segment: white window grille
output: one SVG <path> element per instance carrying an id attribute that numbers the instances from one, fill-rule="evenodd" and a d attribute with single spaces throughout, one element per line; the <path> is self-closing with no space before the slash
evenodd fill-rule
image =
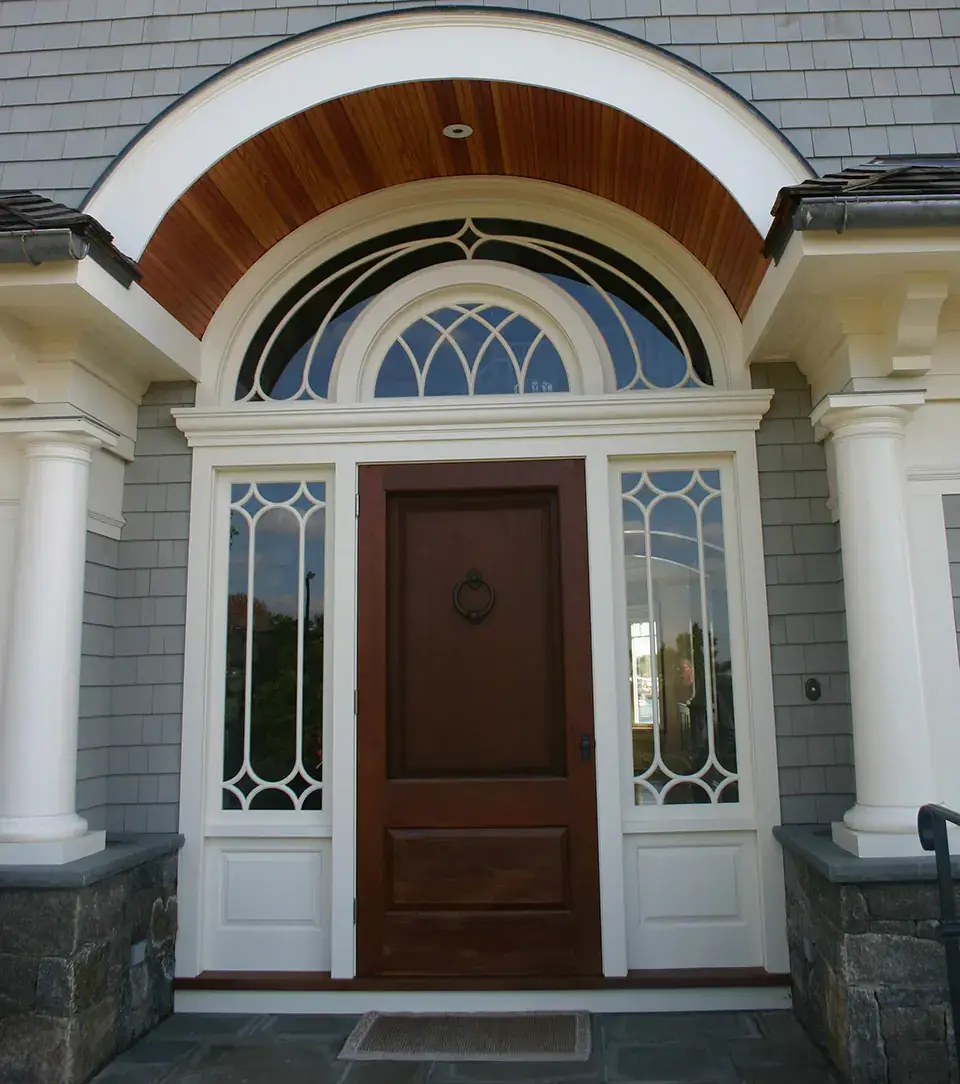
<path id="1" fill-rule="evenodd" d="M 720 472 L 716 470 L 662 470 L 622 473 L 621 478 L 623 543 L 626 577 L 634 795 L 637 805 L 738 802 L 739 786 L 734 718 Z"/>
<path id="2" fill-rule="evenodd" d="M 317 810 L 323 807 L 323 777 L 325 484 L 321 482 L 250 482 L 231 486 L 222 801 L 223 809 Z"/>

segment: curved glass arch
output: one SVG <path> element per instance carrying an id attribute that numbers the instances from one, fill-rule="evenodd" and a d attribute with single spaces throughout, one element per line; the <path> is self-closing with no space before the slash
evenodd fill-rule
<path id="1" fill-rule="evenodd" d="M 559 352 L 546 333 L 528 318 L 499 304 L 450 304 L 417 319 L 403 330 L 388 350 L 378 370 L 374 398 L 528 394 L 569 391 L 569 379 Z"/>
<path id="2" fill-rule="evenodd" d="M 333 363 L 342 340 L 371 299 L 399 280 L 428 267 L 468 260 L 492 260 L 518 266 L 546 278 L 580 304 L 606 343 L 612 358 L 618 390 L 700 387 L 714 384 L 704 344 L 693 323 L 672 294 L 644 269 L 615 250 L 574 233 L 554 227 L 508 219 L 460 219 L 426 223 L 391 232 L 355 245 L 322 264 L 291 289 L 276 305 L 251 340 L 243 361 L 234 396 L 241 401 L 327 399 Z M 456 372 L 448 340 L 433 380 L 418 382 L 416 394 L 457 394 L 432 388 L 450 388 Z M 556 384 L 563 364 L 545 348 L 536 361 L 538 383 Z M 389 355 L 384 386 L 399 387 L 407 356 Z M 497 338 L 487 349 L 496 357 L 503 344 Z M 432 314 L 438 321 L 449 305 Z"/>

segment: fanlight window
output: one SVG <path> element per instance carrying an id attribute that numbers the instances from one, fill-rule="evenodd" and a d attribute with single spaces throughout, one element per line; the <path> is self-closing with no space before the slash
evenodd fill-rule
<path id="1" fill-rule="evenodd" d="M 718 470 L 670 470 L 622 474 L 621 480 L 628 636 L 630 655 L 630 690 L 635 800 L 638 805 L 738 802 L 739 782 L 735 734 L 720 474 Z"/>
<path id="2" fill-rule="evenodd" d="M 558 351 L 545 332 L 521 314 L 501 306 L 475 303 L 446 306 L 415 321 L 396 338 L 380 366 L 375 391 L 376 398 L 562 392 L 569 390 L 568 376 Z"/>
<path id="3" fill-rule="evenodd" d="M 343 340 L 370 301 L 393 284 L 424 268 L 461 261 L 484 260 L 510 264 L 541 275 L 582 306 L 604 341 L 612 359 L 617 390 L 702 387 L 714 383 L 704 345 L 692 321 L 670 292 L 640 266 L 612 249 L 566 230 L 513 220 L 471 219 L 435 222 L 395 231 L 355 246 L 324 263 L 289 292 L 272 311 L 251 341 L 242 365 L 235 393 L 238 401 L 322 400 L 331 396 L 331 376 Z M 507 378 L 512 369 L 517 392 L 570 390 L 553 344 L 543 337 L 527 361 L 518 353 L 519 369 L 509 360 L 514 341 L 530 331 L 523 317 L 514 314 L 484 350 L 465 365 L 458 357 L 464 380 L 453 360 L 463 337 L 488 334 L 481 317 L 496 325 L 502 314 L 486 309 L 482 312 L 465 297 L 464 304 L 432 312 L 404 337 L 409 353 L 400 342 L 378 382 L 376 395 L 407 396 L 492 393 L 491 380 L 503 394 L 514 391 Z M 419 354 L 409 338 L 428 340 L 433 333 L 444 339 L 430 362 Z M 451 333 L 443 322 L 464 318 Z M 533 388 L 544 380 L 551 388 Z"/>

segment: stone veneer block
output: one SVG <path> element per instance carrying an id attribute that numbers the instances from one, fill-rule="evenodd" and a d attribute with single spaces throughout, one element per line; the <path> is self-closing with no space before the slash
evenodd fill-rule
<path id="1" fill-rule="evenodd" d="M 775 830 L 784 848 L 787 902 L 787 924 L 794 1009 L 798 1018 L 818 1044 L 826 1049 L 846 1084 L 953 1084 L 958 1082 L 944 949 L 938 938 L 939 907 L 933 856 L 913 859 L 855 859 L 831 843 L 829 829 L 792 826 Z M 960 865 L 954 861 L 954 880 L 960 880 Z"/>
<path id="2" fill-rule="evenodd" d="M 174 951 L 177 928 L 177 853 L 183 837 L 169 836 L 109 841 L 105 851 L 64 867 L 0 868 L 0 1081 L 18 1084 L 80 1084 L 172 1012 Z"/>

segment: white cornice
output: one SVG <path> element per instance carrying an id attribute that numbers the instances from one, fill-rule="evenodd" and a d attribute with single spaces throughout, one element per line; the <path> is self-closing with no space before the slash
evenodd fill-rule
<path id="1" fill-rule="evenodd" d="M 561 396 L 485 397 L 467 402 L 413 402 L 381 401 L 367 404 L 301 403 L 287 405 L 249 404 L 226 410 L 177 409 L 171 412 L 191 446 L 265 446 L 290 443 L 364 443 L 374 441 L 462 440 L 496 436 L 559 437 L 574 433 L 583 436 L 755 431 L 772 398 L 772 391 L 715 392 L 685 391 L 621 393 L 600 397 Z"/>

